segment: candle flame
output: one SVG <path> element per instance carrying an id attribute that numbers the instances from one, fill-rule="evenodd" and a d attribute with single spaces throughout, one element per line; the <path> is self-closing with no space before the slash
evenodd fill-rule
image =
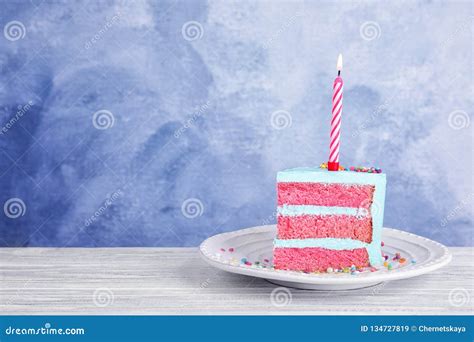
<path id="1" fill-rule="evenodd" d="M 342 71 L 343 64 L 342 55 L 343 54 L 339 54 L 337 62 L 337 71 Z"/>

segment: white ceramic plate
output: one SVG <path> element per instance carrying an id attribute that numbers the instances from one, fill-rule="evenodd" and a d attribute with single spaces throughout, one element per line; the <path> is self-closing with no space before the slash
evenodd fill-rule
<path id="1" fill-rule="evenodd" d="M 272 269 L 272 248 L 276 230 L 275 225 L 249 228 L 216 235 L 205 240 L 200 247 L 200 252 L 205 261 L 213 266 L 226 271 L 265 279 L 276 284 L 296 288 L 320 290 L 344 290 L 362 288 L 393 280 L 409 278 L 427 273 L 442 267 L 451 262 L 451 255 L 446 247 L 436 242 L 420 236 L 394 229 L 384 228 L 382 238 L 384 242 L 383 253 L 389 256 L 388 260 L 394 267 L 390 270 L 384 267 L 373 272 L 367 271 L 354 274 L 342 273 L 321 273 L 321 274 L 279 270 Z M 391 260 L 397 252 L 406 259 L 406 263 L 399 263 Z M 245 264 L 241 259 L 247 260 L 251 264 Z"/>

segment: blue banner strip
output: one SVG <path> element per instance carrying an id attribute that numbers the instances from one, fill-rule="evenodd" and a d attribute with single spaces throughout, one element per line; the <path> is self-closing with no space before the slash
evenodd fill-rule
<path id="1" fill-rule="evenodd" d="M 399 342 L 414 341 L 473 341 L 473 316 L 0 316 L 0 342 L 13 341 L 138 341 L 142 342 L 151 341 L 184 341 L 188 342 L 203 341 L 209 342 L 213 341 L 226 342 L 240 341 L 247 342 L 256 341 L 260 342 L 267 341 L 275 342 L 282 341 L 294 342 L 305 341 L 395 341 Z"/>

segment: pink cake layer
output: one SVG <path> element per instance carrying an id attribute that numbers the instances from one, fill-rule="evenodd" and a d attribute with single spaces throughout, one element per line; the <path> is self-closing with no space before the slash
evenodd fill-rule
<path id="1" fill-rule="evenodd" d="M 372 217 L 359 218 L 348 215 L 302 215 L 300 216 L 278 216 L 278 239 L 295 239 L 318 238 L 348 238 L 369 243 L 372 241 Z"/>
<path id="2" fill-rule="evenodd" d="M 330 267 L 334 269 L 340 269 L 354 265 L 357 267 L 365 267 L 369 266 L 369 261 L 368 254 L 365 248 L 361 248 L 352 250 L 331 250 L 323 248 L 275 248 L 273 261 L 275 269 L 289 270 L 293 270 L 309 272 L 313 272 L 317 271 L 324 272 Z"/>
<path id="3" fill-rule="evenodd" d="M 367 185 L 316 183 L 288 182 L 281 182 L 277 184 L 278 194 L 278 205 L 306 205 L 329 206 L 352 207 L 357 208 L 361 207 L 365 208 L 369 208 L 372 202 L 375 186 L 371 185 Z"/>

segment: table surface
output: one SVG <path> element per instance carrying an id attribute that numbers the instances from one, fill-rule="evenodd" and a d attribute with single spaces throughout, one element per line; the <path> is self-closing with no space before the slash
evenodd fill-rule
<path id="1" fill-rule="evenodd" d="M 272 291 L 277 287 L 264 280 L 225 272 L 208 266 L 199 256 L 197 248 L 0 248 L 0 313 L 5 314 L 53 315 L 70 314 L 118 315 L 203 314 L 317 314 L 336 315 L 345 314 L 364 315 L 379 314 L 394 315 L 473 314 L 474 281 L 473 262 L 474 248 L 458 248 L 449 248 L 454 257 L 450 265 L 434 272 L 414 278 L 385 283 L 367 289 L 334 292 L 288 289 L 282 302 L 272 301 Z"/>

